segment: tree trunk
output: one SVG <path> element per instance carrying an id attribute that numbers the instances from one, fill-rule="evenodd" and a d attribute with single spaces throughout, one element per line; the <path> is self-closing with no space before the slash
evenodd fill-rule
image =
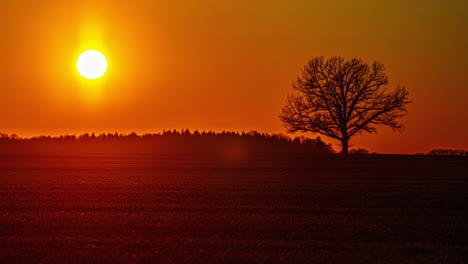
<path id="1" fill-rule="evenodd" d="M 340 152 L 344 155 L 348 155 L 348 143 L 349 139 L 347 138 L 343 138 L 341 141 L 342 148 L 342 152 Z"/>

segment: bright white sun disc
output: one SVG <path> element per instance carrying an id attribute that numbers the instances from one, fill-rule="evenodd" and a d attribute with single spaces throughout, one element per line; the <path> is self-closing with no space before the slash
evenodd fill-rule
<path id="1" fill-rule="evenodd" d="M 76 66 L 78 71 L 80 75 L 87 79 L 97 79 L 101 77 L 106 72 L 107 68 L 107 61 L 105 57 L 101 52 L 94 50 L 89 50 L 82 53 L 78 59 Z"/>

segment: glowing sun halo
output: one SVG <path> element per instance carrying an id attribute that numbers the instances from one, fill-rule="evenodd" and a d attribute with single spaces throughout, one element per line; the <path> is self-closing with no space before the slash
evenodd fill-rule
<path id="1" fill-rule="evenodd" d="M 81 76 L 87 79 L 97 79 L 104 75 L 107 69 L 107 61 L 105 57 L 101 52 L 94 50 L 87 50 L 80 55 L 77 61 L 76 65 L 77 69 Z"/>

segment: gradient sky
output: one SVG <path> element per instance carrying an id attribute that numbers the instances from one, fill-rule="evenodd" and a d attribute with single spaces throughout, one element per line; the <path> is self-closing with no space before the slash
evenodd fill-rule
<path id="1" fill-rule="evenodd" d="M 370 62 L 376 60 L 386 64 L 391 86 L 406 84 L 413 102 L 405 119 L 406 131 L 402 134 L 394 133 L 389 129 L 381 129 L 378 135 L 367 135 L 353 138 L 353 145 L 381 153 L 408 153 L 425 152 L 433 148 L 468 148 L 468 51 L 468 2 L 463 0 L 313 1 L 253 1 L 249 0 L 221 1 L 57 1 L 3 0 L 0 8 L 1 38 L 0 83 L 0 131 L 25 136 L 90 132 L 151 132 L 166 129 L 232 130 L 241 131 L 284 132 L 278 117 L 291 83 L 308 59 L 315 56 L 331 56 L 358 57 Z M 85 49 L 99 49 L 109 60 L 108 74 L 97 81 L 82 80 L 75 68 L 76 59 Z"/>

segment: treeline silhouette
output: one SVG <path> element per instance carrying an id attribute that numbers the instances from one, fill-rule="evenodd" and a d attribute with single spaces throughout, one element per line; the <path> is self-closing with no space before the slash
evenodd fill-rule
<path id="1" fill-rule="evenodd" d="M 134 132 L 127 134 L 111 133 L 95 135 L 87 133 L 79 135 L 44 136 L 28 138 L 21 138 L 16 135 L 8 135 L 0 132 L 0 153 L 7 153 L 84 153 L 138 153 L 199 154 L 215 154 L 232 155 L 298 153 L 330 154 L 335 152 L 330 144 L 326 143 L 319 137 L 315 139 L 304 137 L 291 138 L 282 134 L 276 134 L 272 135 L 251 131 L 247 133 L 229 132 L 196 131 L 192 132 L 188 129 L 179 131 L 175 130 L 165 130 L 159 133 L 144 134 L 140 135 Z"/>
<path id="2" fill-rule="evenodd" d="M 447 156 L 468 156 L 468 150 L 456 149 L 435 149 L 428 151 L 426 155 L 430 155 Z"/>

